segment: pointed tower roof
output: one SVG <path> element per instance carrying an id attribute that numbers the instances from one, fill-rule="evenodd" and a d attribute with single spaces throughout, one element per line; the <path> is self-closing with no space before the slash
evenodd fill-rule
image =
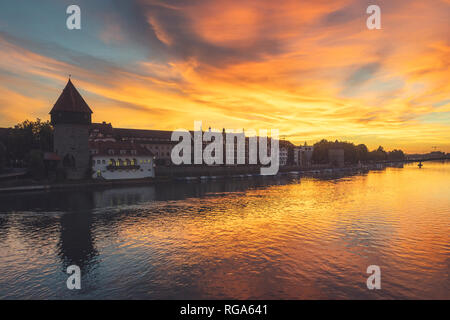
<path id="1" fill-rule="evenodd" d="M 59 111 L 70 112 L 87 113 L 92 114 L 93 112 L 82 97 L 73 84 L 69 78 L 68 82 L 63 91 L 54 105 L 50 113 L 51 114 Z"/>

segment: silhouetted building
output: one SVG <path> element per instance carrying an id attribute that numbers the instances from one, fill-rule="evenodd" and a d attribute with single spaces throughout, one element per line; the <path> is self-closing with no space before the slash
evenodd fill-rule
<path id="1" fill-rule="evenodd" d="M 81 179 L 87 176 L 90 169 L 89 134 L 89 129 L 91 125 L 91 117 L 92 111 L 69 79 L 66 86 L 50 112 L 51 116 L 51 122 L 54 128 L 54 151 L 62 160 L 61 164 L 68 179 Z"/>
<path id="2" fill-rule="evenodd" d="M 109 123 L 92 123 L 91 116 L 93 112 L 69 79 L 67 84 L 51 111 L 51 122 L 54 127 L 54 154 L 49 161 L 60 158 L 61 160 L 58 166 L 64 168 L 67 179 L 81 179 L 87 177 L 111 179 L 132 179 L 154 177 L 154 165 L 167 166 L 172 165 L 171 157 L 172 149 L 179 141 L 171 141 L 172 131 L 132 129 L 128 128 L 115 128 Z M 223 154 L 224 166 L 250 165 L 249 141 L 255 141 L 255 161 L 259 151 L 258 137 L 251 139 L 245 136 L 245 132 L 236 132 L 231 135 L 225 135 L 225 128 L 222 132 Z M 294 164 L 294 145 L 288 141 L 280 140 L 280 166 Z M 268 156 L 270 156 L 271 138 L 267 139 Z M 194 144 L 194 132 L 190 130 L 192 147 Z M 209 143 L 202 138 L 203 151 Z M 194 164 L 194 151 L 190 162 Z"/>
<path id="3" fill-rule="evenodd" d="M 282 166 L 290 165 L 294 164 L 294 146 L 291 142 L 284 140 L 280 140 L 279 143 L 279 165 Z"/>
<path id="4" fill-rule="evenodd" d="M 301 167 L 307 167 L 311 166 L 312 162 L 312 157 L 314 149 L 314 147 L 312 146 L 308 146 L 306 142 L 303 146 L 298 146 L 294 147 L 293 151 L 294 153 L 294 164 L 295 164 Z"/>

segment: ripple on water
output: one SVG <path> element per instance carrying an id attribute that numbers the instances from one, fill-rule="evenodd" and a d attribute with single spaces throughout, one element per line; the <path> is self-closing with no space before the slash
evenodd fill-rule
<path id="1" fill-rule="evenodd" d="M 367 299 L 418 298 L 432 298 L 449 299 L 450 217 L 450 163 L 427 163 L 427 172 L 411 166 L 328 180 L 311 178 L 226 181 L 197 184 L 180 184 L 98 190 L 21 195 L 24 199 L 0 198 L 0 275 L 0 298 L 241 298 L 293 298 L 363 298 Z M 76 293 L 65 290 L 66 266 L 77 263 L 82 269 L 85 288 Z M 382 291 L 369 291 L 366 287 L 366 267 L 373 264 L 380 265 L 382 272 Z"/>

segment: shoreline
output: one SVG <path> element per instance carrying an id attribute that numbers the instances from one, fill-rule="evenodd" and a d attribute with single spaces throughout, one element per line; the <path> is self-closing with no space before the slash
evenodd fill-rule
<path id="1" fill-rule="evenodd" d="M 131 185 L 154 185 L 158 183 L 183 182 L 195 182 L 199 183 L 208 181 L 249 179 L 260 178 L 273 178 L 287 176 L 304 176 L 306 177 L 327 174 L 345 173 L 366 172 L 374 170 L 381 170 L 387 167 L 402 167 L 406 163 L 411 163 L 417 161 L 406 161 L 394 162 L 366 164 L 359 166 L 345 166 L 340 168 L 332 167 L 312 167 L 308 168 L 288 167 L 281 168 L 277 174 L 272 176 L 266 176 L 255 173 L 245 173 L 229 175 L 189 176 L 170 177 L 168 176 L 145 179 L 109 180 L 91 180 L 71 181 L 60 183 L 47 183 L 10 186 L 0 186 L 0 194 L 11 193 L 17 193 L 39 191 L 46 191 L 70 189 L 89 188 L 111 187 Z"/>

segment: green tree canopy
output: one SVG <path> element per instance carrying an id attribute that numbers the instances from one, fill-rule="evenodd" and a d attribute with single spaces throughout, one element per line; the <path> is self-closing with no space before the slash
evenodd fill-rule
<path id="1" fill-rule="evenodd" d="M 388 153 L 387 153 L 381 145 L 375 150 L 369 152 L 367 146 L 363 144 L 356 145 L 350 142 L 336 140 L 333 142 L 324 139 L 314 144 L 313 159 L 314 162 L 324 164 L 329 163 L 328 154 L 328 150 L 333 149 L 344 149 L 344 154 L 345 162 L 354 164 L 360 162 L 390 160 L 404 160 L 405 157 L 402 150 L 394 150 Z"/>
<path id="2" fill-rule="evenodd" d="M 13 160 L 27 160 L 31 150 L 39 150 L 44 152 L 53 150 L 53 128 L 49 121 L 42 122 L 39 118 L 34 121 L 26 120 L 14 126 L 8 133 L 5 139 L 5 144 L 8 157 Z"/>

